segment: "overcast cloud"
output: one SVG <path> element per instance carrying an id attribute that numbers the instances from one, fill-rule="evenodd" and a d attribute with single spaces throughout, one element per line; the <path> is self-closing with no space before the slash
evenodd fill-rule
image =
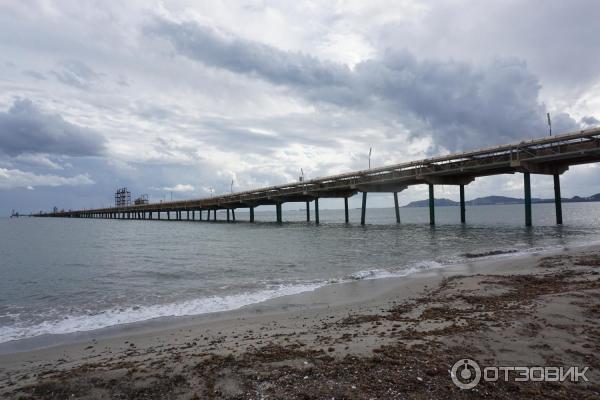
<path id="1" fill-rule="evenodd" d="M 208 65 L 266 80 L 272 83 L 293 89 L 295 95 L 304 97 L 312 103 L 324 103 L 378 115 L 382 120 L 409 113 L 421 123 L 414 127 L 414 135 L 431 134 L 435 145 L 450 150 L 463 150 L 469 147 L 503 143 L 537 135 L 544 130 L 544 120 L 538 116 L 546 114 L 546 107 L 540 103 L 539 94 L 541 85 L 537 78 L 528 70 L 525 62 L 515 59 L 497 59 L 479 66 L 452 60 L 419 60 L 409 51 L 386 51 L 378 57 L 360 62 L 351 70 L 344 64 L 322 61 L 304 53 L 282 51 L 267 45 L 230 36 L 194 23 L 179 24 L 159 19 L 148 31 L 167 38 L 181 54 Z M 562 112 L 554 124 L 558 131 L 578 130 L 580 124 Z"/>
<path id="2" fill-rule="evenodd" d="M 373 147 L 373 166 L 546 135 L 546 113 L 551 112 L 554 133 L 600 125 L 600 87 L 598 26 L 600 3 L 590 0 L 508 1 L 442 0 L 438 1 L 258 2 L 131 1 L 127 2 L 47 1 L 1 2 L 0 14 L 0 216 L 13 208 L 23 210 L 110 205 L 115 187 L 129 186 L 135 194 L 148 193 L 152 199 L 199 197 L 229 191 L 232 179 L 237 191 L 297 179 L 301 167 L 309 178 L 366 167 L 368 148 Z M 563 185 L 564 196 L 600 193 L 600 175 L 596 166 L 571 168 Z M 468 188 L 467 198 L 493 194 L 521 196 L 519 176 L 481 178 Z M 533 180 L 535 197 L 551 196 L 551 188 L 543 178 Z M 404 203 L 426 195 L 418 186 L 401 194 Z M 454 187 L 440 188 L 436 194 L 456 199 Z M 389 196 L 373 196 L 373 206 L 389 205 Z M 326 206 L 340 207 L 332 201 Z"/>
<path id="3" fill-rule="evenodd" d="M 13 105 L 5 112 L 0 112 L 0 150 L 10 156 L 20 155 L 26 153 L 47 153 L 60 155 L 81 156 L 90 156 L 99 155 L 103 152 L 105 145 L 103 137 L 89 129 L 65 121 L 60 115 L 43 112 L 29 100 L 25 99 L 14 100 Z"/>

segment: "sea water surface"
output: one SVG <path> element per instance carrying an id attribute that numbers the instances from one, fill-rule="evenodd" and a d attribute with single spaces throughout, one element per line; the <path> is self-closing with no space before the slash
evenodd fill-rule
<path id="1" fill-rule="evenodd" d="M 600 241 L 600 203 L 567 203 L 563 205 L 564 226 L 555 226 L 554 204 L 537 204 L 533 206 L 534 228 L 525 228 L 522 205 L 481 206 L 467 207 L 467 225 L 460 225 L 458 207 L 436 207 L 437 226 L 428 226 L 428 208 L 401 208 L 402 224 L 395 224 L 394 209 L 367 209 L 367 226 L 359 226 L 360 210 L 350 209 L 351 224 L 343 224 L 344 210 L 321 210 L 319 226 L 304 221 L 305 210 L 284 210 L 284 224 L 276 225 L 274 211 L 257 211 L 255 224 L 247 223 L 248 214 L 238 210 L 236 223 L 226 223 L 35 218 L 0 219 L 0 343 L 43 335 L 86 331 L 161 317 L 192 315 L 229 310 L 275 297 L 314 289 L 327 284 L 348 280 L 401 276 L 423 269 L 438 268 L 463 261 L 470 255 L 496 251 L 512 254 Z"/>

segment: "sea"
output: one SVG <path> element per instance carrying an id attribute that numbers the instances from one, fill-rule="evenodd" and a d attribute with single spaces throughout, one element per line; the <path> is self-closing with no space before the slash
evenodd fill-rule
<path id="1" fill-rule="evenodd" d="M 305 209 L 283 210 L 284 224 L 275 224 L 275 210 L 257 208 L 255 223 L 248 223 L 248 213 L 238 209 L 236 223 L 226 223 L 224 212 L 218 213 L 219 222 L 107 220 L 96 219 L 22 218 L 0 219 L 0 343 L 48 335 L 70 334 L 167 317 L 188 316 L 231 310 L 276 297 L 314 290 L 322 286 L 355 280 L 406 276 L 415 272 L 444 267 L 479 257 L 512 257 L 519 254 L 567 247 L 600 241 L 600 203 L 564 203 L 563 207 L 564 225 L 556 226 L 554 204 L 533 204 L 533 228 L 524 227 L 524 205 L 467 206 L 467 224 L 461 225 L 458 207 L 436 207 L 436 227 L 429 226 L 428 208 L 401 208 L 401 223 L 397 225 L 393 208 L 367 209 L 367 225 L 360 226 L 360 209 L 350 209 L 350 224 L 344 224 L 344 210 L 320 210 L 320 225 L 305 221 Z"/>

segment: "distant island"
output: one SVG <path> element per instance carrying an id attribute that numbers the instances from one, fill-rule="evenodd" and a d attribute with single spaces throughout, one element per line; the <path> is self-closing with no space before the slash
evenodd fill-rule
<path id="1" fill-rule="evenodd" d="M 488 205 L 517 204 L 524 204 L 524 198 L 517 198 L 502 196 L 486 196 L 467 201 L 464 203 L 471 206 Z M 587 197 L 575 196 L 571 198 L 562 198 L 562 202 L 589 202 L 600 201 L 600 193 Z M 460 206 L 459 202 L 444 198 L 434 199 L 435 206 Z M 403 207 L 429 207 L 429 200 L 420 200 L 411 202 Z M 532 198 L 532 203 L 553 203 L 555 199 Z"/>

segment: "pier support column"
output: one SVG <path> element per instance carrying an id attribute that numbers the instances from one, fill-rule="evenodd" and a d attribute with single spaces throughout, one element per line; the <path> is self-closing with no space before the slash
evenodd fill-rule
<path id="1" fill-rule="evenodd" d="M 192 221 L 195 221 L 195 212 L 197 211 L 193 210 L 192 211 Z"/>
<path id="2" fill-rule="evenodd" d="M 361 217 L 361 225 L 365 225 L 366 215 L 366 208 L 367 196 L 367 192 L 363 192 L 362 200 Z"/>
<path id="3" fill-rule="evenodd" d="M 345 216 L 345 223 L 349 223 L 349 218 L 348 201 L 348 197 L 344 197 Z"/>
<path id="4" fill-rule="evenodd" d="M 318 226 L 319 222 L 319 199 L 317 198 L 315 198 L 315 222 Z"/>
<path id="5" fill-rule="evenodd" d="M 213 210 L 213 220 L 216 221 L 217 221 L 217 210 L 215 210 L 217 209 Z"/>
<path id="6" fill-rule="evenodd" d="M 171 218 L 171 216 L 170 211 L 167 211 L 167 219 L 170 220 Z"/>
<path id="7" fill-rule="evenodd" d="M 560 185 L 560 176 L 559 174 L 555 174 L 553 175 L 554 181 L 555 206 L 556 214 L 556 223 L 560 225 L 564 224 L 563 223 L 562 214 L 562 203 Z"/>
<path id="8" fill-rule="evenodd" d="M 250 213 L 249 218 L 250 222 L 254 223 L 254 207 L 250 207 L 249 210 L 249 215 Z"/>
<path id="9" fill-rule="evenodd" d="M 460 185 L 460 219 L 462 224 L 466 223 L 466 215 L 465 202 L 465 198 L 464 185 Z"/>
<path id="10" fill-rule="evenodd" d="M 230 222 L 230 209 L 225 210 L 227 211 L 227 222 Z"/>
<path id="11" fill-rule="evenodd" d="M 157 220 L 160 220 L 161 218 L 161 212 L 159 211 L 157 211 Z"/>
<path id="12" fill-rule="evenodd" d="M 235 222 L 236 220 L 235 213 L 235 209 L 230 210 L 232 211 L 232 221 Z"/>
<path id="13" fill-rule="evenodd" d="M 186 211 L 187 215 L 187 219 L 189 222 L 190 218 L 190 214 L 189 210 Z"/>
<path id="14" fill-rule="evenodd" d="M 434 188 L 433 184 L 429 184 L 429 204 L 430 220 L 430 224 L 431 226 L 435 225 L 435 217 L 434 196 Z"/>
<path id="15" fill-rule="evenodd" d="M 282 223 L 282 208 L 281 203 L 277 203 L 276 206 L 276 215 L 277 223 Z"/>
<path id="16" fill-rule="evenodd" d="M 310 222 L 310 202 L 308 201 L 306 201 L 306 221 L 309 222 Z"/>
<path id="17" fill-rule="evenodd" d="M 200 209 L 199 212 L 199 221 L 203 221 L 202 216 L 202 211 L 204 210 Z"/>
<path id="18" fill-rule="evenodd" d="M 395 192 L 393 194 L 394 199 L 394 203 L 396 220 L 397 223 L 400 223 L 400 215 L 398 199 L 398 194 L 399 193 Z"/>
<path id="19" fill-rule="evenodd" d="M 530 173 L 525 171 L 524 176 L 524 184 L 525 206 L 525 225 L 529 227 L 532 225 L 532 221 L 531 198 L 530 175 Z"/>

